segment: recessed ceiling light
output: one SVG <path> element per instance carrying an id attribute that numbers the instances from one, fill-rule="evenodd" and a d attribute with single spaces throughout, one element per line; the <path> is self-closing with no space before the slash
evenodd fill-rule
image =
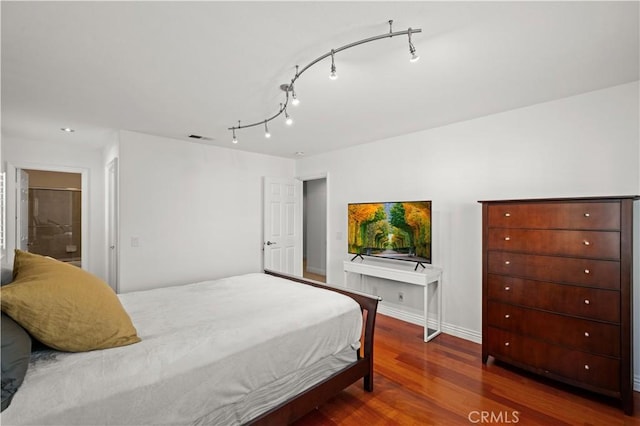
<path id="1" fill-rule="evenodd" d="M 62 131 L 70 133 L 75 132 L 75 130 L 71 128 L 67 127 L 65 127 L 61 128 Z"/>
<path id="2" fill-rule="evenodd" d="M 306 154 L 302 151 L 298 151 L 294 153 L 296 154 L 294 155 L 299 156 L 303 156 Z"/>

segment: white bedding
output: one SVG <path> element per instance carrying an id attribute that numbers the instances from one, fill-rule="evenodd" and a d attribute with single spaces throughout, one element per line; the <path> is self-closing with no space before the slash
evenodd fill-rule
<path id="1" fill-rule="evenodd" d="M 119 295 L 143 341 L 130 346 L 83 353 L 46 352 L 33 358 L 22 386 L 0 418 L 1 425 L 84 425 L 241 424 L 265 411 L 277 402 L 301 391 L 355 360 L 361 332 L 362 319 L 358 303 L 346 296 L 263 274 L 250 274 L 220 280 Z"/>

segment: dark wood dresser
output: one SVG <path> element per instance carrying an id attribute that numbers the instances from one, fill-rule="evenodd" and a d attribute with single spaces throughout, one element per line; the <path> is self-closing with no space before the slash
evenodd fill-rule
<path id="1" fill-rule="evenodd" d="M 489 356 L 523 369 L 572 385 L 619 399 L 626 414 L 631 414 L 633 409 L 632 308 L 632 262 L 633 212 L 635 196 L 586 198 L 481 201 L 483 210 L 483 308 L 482 341 L 483 363 L 487 362 Z"/>

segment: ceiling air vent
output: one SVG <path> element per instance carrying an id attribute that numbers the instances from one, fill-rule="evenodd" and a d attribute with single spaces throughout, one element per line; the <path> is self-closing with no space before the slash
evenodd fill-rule
<path id="1" fill-rule="evenodd" d="M 212 138 L 204 136 L 193 134 L 192 134 L 188 136 L 190 138 L 200 140 L 209 141 L 213 140 Z"/>

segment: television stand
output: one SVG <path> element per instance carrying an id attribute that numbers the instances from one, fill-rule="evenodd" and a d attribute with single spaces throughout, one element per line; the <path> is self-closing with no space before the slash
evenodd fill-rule
<path id="1" fill-rule="evenodd" d="M 433 266 L 427 267 L 422 265 L 424 269 L 420 271 L 411 271 L 410 265 L 376 262 L 367 263 L 361 262 L 353 262 L 353 260 L 343 262 L 344 278 L 344 285 L 348 290 L 348 273 L 360 274 L 361 283 L 365 276 L 369 276 L 416 285 L 423 287 L 424 305 L 424 317 L 423 321 L 424 333 L 424 342 L 428 342 L 441 333 L 442 329 L 442 293 L 441 289 L 442 277 L 442 269 Z M 429 301 L 430 303 L 429 290 L 430 285 L 434 287 L 434 295 L 437 305 L 437 319 L 435 322 L 435 328 L 429 328 Z"/>
<path id="2" fill-rule="evenodd" d="M 364 261 L 364 257 L 360 254 L 356 254 L 355 256 L 351 258 L 351 262 L 352 262 L 357 258 L 359 257 L 363 261 Z"/>

